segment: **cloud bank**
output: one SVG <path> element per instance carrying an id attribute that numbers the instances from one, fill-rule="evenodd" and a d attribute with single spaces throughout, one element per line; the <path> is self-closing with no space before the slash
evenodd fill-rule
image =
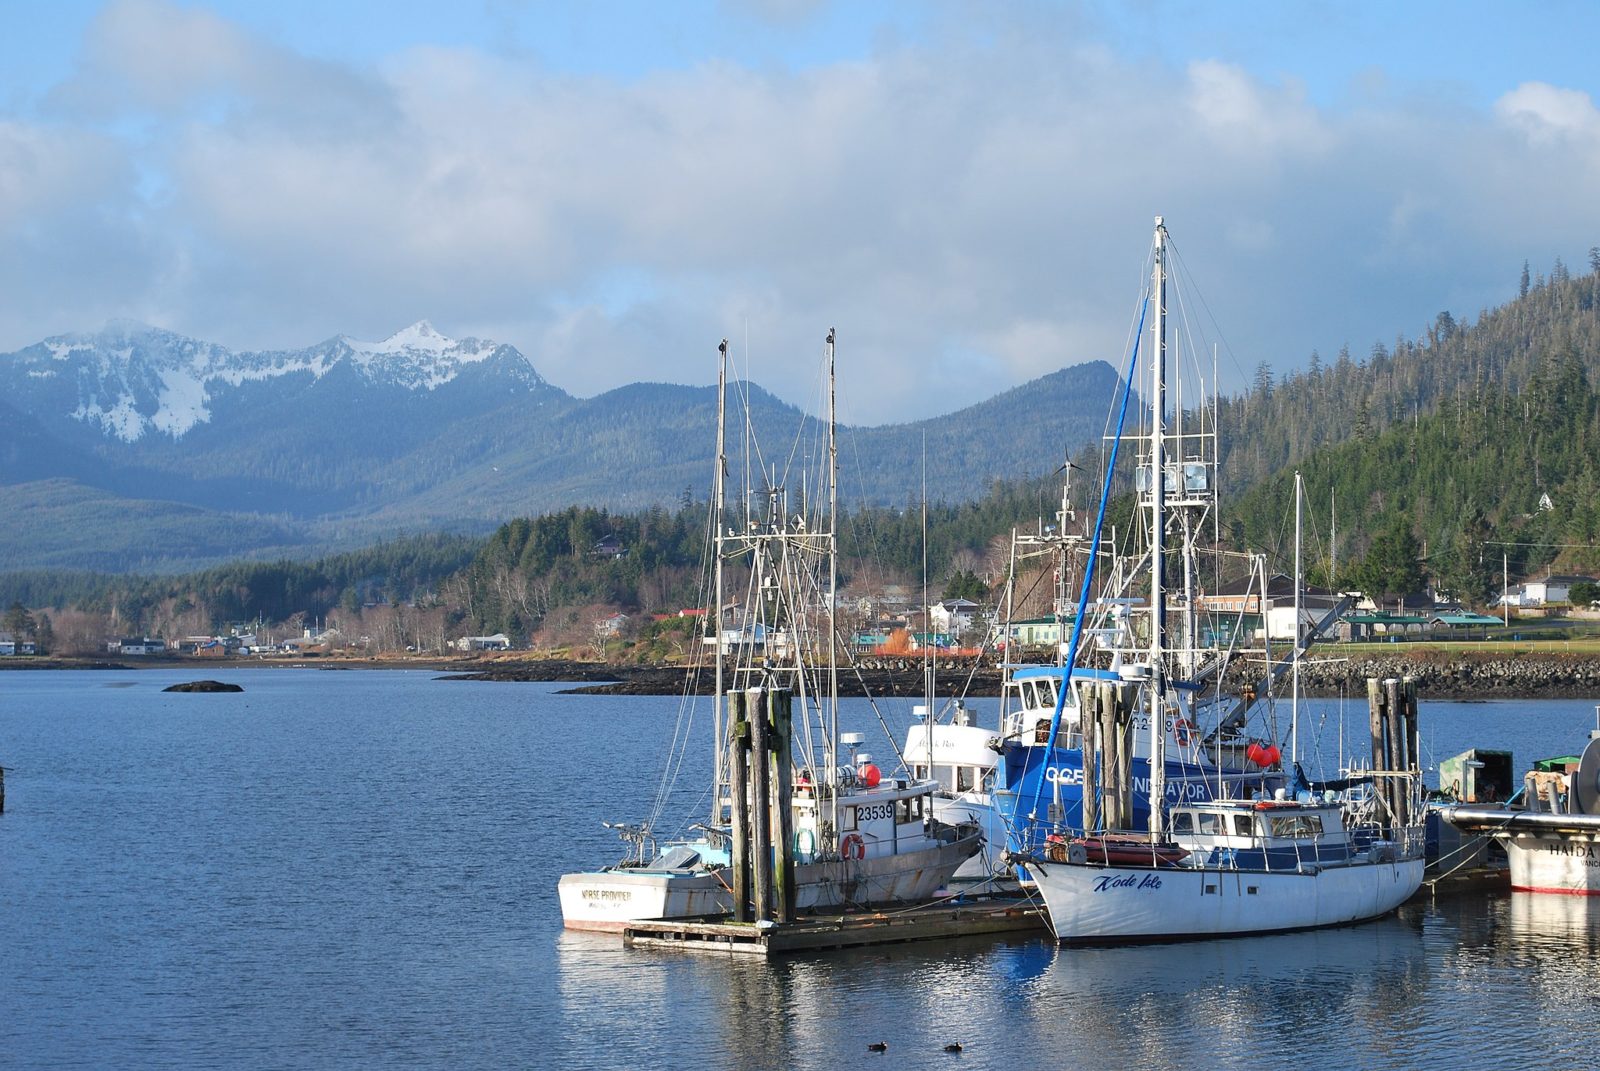
<path id="1" fill-rule="evenodd" d="M 718 339 L 729 336 L 757 379 L 799 405 L 813 405 L 815 363 L 828 327 L 838 327 L 842 405 L 858 423 L 938 414 L 1068 364 L 1121 357 L 1154 215 L 1163 214 L 1224 341 L 1224 386 L 1244 384 L 1259 361 L 1285 372 L 1322 352 L 1415 334 L 1443 308 L 1462 318 L 1511 297 L 1524 257 L 1538 270 L 1600 244 L 1600 110 L 1587 92 L 1538 82 L 1508 86 L 1490 109 L 1407 94 L 1372 76 L 1337 105 L 1316 105 L 1293 79 L 1268 80 L 1217 59 L 1174 65 L 1116 54 L 1067 16 L 1009 13 L 982 35 L 949 32 L 886 44 L 866 57 L 796 70 L 746 66 L 729 59 L 620 79 L 551 71 L 528 59 L 462 48 L 415 47 L 368 66 L 301 54 L 203 9 L 132 0 L 105 7 L 86 35 L 76 71 L 27 110 L 0 117 L 0 349 L 129 316 L 235 347 L 301 346 L 341 332 L 375 338 L 425 316 L 447 332 L 515 343 L 554 384 L 584 395 L 640 379 L 708 383 Z M 805 19 L 809 3 L 769 4 L 784 19 Z"/>

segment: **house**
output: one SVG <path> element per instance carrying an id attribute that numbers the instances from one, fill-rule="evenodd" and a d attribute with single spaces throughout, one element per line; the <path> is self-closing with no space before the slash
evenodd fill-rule
<path id="1" fill-rule="evenodd" d="M 616 613 L 600 619 L 596 621 L 594 627 L 595 635 L 601 637 L 613 637 L 618 635 L 628 620 L 628 615 L 621 613 Z"/>
<path id="2" fill-rule="evenodd" d="M 35 654 L 37 650 L 35 641 L 20 639 L 8 633 L 0 633 L 0 656 L 31 655 Z"/>
<path id="3" fill-rule="evenodd" d="M 1063 623 L 1059 618 L 1052 616 L 1012 621 L 1008 628 L 1007 643 L 1027 647 L 1043 646 L 1056 647 L 1062 643 L 1070 631 L 1071 621 Z"/>
<path id="4" fill-rule="evenodd" d="M 120 638 L 108 642 L 108 652 L 128 656 L 146 656 L 162 654 L 166 651 L 165 641 L 159 638 L 137 637 L 139 638 Z"/>
<path id="5" fill-rule="evenodd" d="M 1578 583 L 1596 583 L 1595 578 L 1581 575 L 1565 574 L 1549 574 L 1542 578 L 1526 580 L 1520 587 L 1520 600 L 1512 604 L 1529 607 L 1538 607 L 1570 603 L 1570 589 Z"/>
<path id="6" fill-rule="evenodd" d="M 1203 595 L 1200 601 L 1203 616 L 1202 627 L 1212 635 L 1200 638 L 1203 644 L 1216 643 L 1226 645 L 1234 635 L 1260 638 L 1263 631 L 1269 640 L 1282 641 L 1309 636 L 1344 599 L 1340 594 L 1327 589 L 1304 585 L 1300 590 L 1298 628 L 1295 617 L 1295 585 L 1291 577 L 1279 572 L 1267 578 L 1264 592 L 1259 581 L 1247 580 L 1222 585 L 1216 592 Z M 1330 635 L 1335 623 L 1329 620 L 1320 636 Z"/>
<path id="7" fill-rule="evenodd" d="M 511 649 L 511 642 L 508 636 L 502 633 L 497 633 L 492 635 L 482 636 L 462 636 L 453 643 L 457 650 L 464 651 L 503 651 Z"/>
<path id="8" fill-rule="evenodd" d="M 616 560 L 625 557 L 628 550 L 619 537 L 613 533 L 605 536 L 593 545 L 590 552 L 591 557 Z"/>
<path id="9" fill-rule="evenodd" d="M 976 603 L 966 599 L 950 599 L 936 603 L 928 608 L 928 621 L 935 631 L 953 634 L 959 634 L 971 628 L 981 607 Z"/>

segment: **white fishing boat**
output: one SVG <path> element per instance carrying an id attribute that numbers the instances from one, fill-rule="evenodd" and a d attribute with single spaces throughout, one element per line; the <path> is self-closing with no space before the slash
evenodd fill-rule
<path id="1" fill-rule="evenodd" d="M 1441 817 L 1463 833 L 1493 839 L 1505 847 L 1513 890 L 1586 896 L 1600 895 L 1600 728 L 1593 730 L 1581 756 L 1541 761 L 1525 775 L 1523 791 L 1504 806 L 1459 805 L 1443 808 Z"/>
<path id="2" fill-rule="evenodd" d="M 1156 218 L 1150 304 L 1153 310 L 1150 412 L 1138 487 L 1149 542 L 1144 560 L 1149 579 L 1145 651 L 1081 682 L 1070 661 L 1060 680 L 1077 688 L 1082 757 L 1079 826 L 1058 823 L 1042 845 L 1017 854 L 1035 882 L 1058 940 L 1066 944 L 1166 940 L 1286 931 L 1355 922 L 1387 913 L 1415 892 L 1422 879 L 1424 844 L 1414 691 L 1398 682 L 1373 683 L 1374 736 L 1372 768 L 1364 775 L 1321 784 L 1306 781 L 1299 772 L 1297 722 L 1290 723 L 1290 776 L 1276 788 L 1264 776 L 1254 789 L 1217 773 L 1208 800 L 1172 800 L 1165 784 L 1170 753 L 1189 746 L 1184 692 L 1198 665 L 1192 622 L 1179 634 L 1184 641 L 1174 651 L 1167 624 L 1169 532 L 1180 534 L 1184 575 L 1179 606 L 1193 608 L 1189 559 L 1193 484 L 1208 476 L 1181 452 L 1181 438 L 1167 431 L 1166 361 L 1167 231 Z M 1133 778 L 1136 734 L 1148 738 L 1145 822 L 1136 826 Z M 1249 744 L 1263 769 L 1280 767 L 1279 744 Z M 1297 476 L 1296 629 L 1301 627 Z M 1049 736 L 1058 737 L 1066 702 L 1059 694 Z M 1304 645 L 1298 633 L 1292 647 L 1295 678 Z"/>
<path id="3" fill-rule="evenodd" d="M 949 825 L 978 827 L 983 833 L 983 848 L 959 868 L 953 877 L 958 880 L 981 880 L 1006 876 L 1010 870 L 1003 858 L 1006 846 L 1006 827 L 994 804 L 994 791 L 999 762 L 995 730 L 978 725 L 973 712 L 961 699 L 953 701 L 947 717 L 929 719 L 926 706 L 917 706 L 916 714 L 923 724 L 911 726 L 902 752 L 903 760 L 917 779 L 931 779 L 939 785 L 933 799 L 934 817 Z"/>
<path id="4" fill-rule="evenodd" d="M 793 499 L 773 473 L 761 489 L 747 490 L 740 510 L 724 502 L 727 344 L 720 346 L 717 457 L 712 499 L 715 556 L 713 606 L 723 608 L 726 572 L 736 565 L 744 578 L 743 620 L 729 629 L 714 611 L 708 640 L 715 659 L 714 772 L 710 820 L 697 823 L 700 833 L 655 851 L 652 823 L 619 827 L 634 846 L 633 857 L 619 865 L 563 876 L 558 887 L 566 927 L 618 931 L 633 921 L 731 916 L 734 922 L 790 921 L 797 912 L 873 907 L 929 899 L 983 844 L 976 825 L 941 821 L 933 804 L 939 782 L 927 777 L 887 774 L 861 752 L 862 735 L 839 732 L 836 532 L 837 490 L 832 391 L 834 336 L 830 330 L 825 351 L 828 377 L 827 470 L 811 487 L 827 486 L 820 503 Z"/>

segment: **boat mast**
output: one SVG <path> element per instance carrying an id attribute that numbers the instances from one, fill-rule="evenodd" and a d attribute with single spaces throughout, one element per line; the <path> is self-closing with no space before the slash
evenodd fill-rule
<path id="1" fill-rule="evenodd" d="M 718 828 L 722 823 L 722 801 L 724 749 L 722 707 L 724 700 L 723 666 L 724 661 L 722 615 L 724 592 L 723 548 L 725 477 L 725 394 L 728 342 L 725 338 L 719 344 L 716 450 L 712 503 L 713 536 L 710 549 L 714 555 L 714 604 L 709 611 L 714 634 L 715 680 L 713 710 L 714 772 L 711 825 Z"/>
<path id="2" fill-rule="evenodd" d="M 837 609 L 838 478 L 836 423 L 835 330 L 830 326 L 826 339 L 828 374 L 828 454 L 829 506 L 828 537 L 829 584 L 827 607 L 829 671 L 826 768 L 836 776 L 839 739 L 838 704 Z M 839 829 L 838 792 L 830 793 L 830 817 L 834 831 Z"/>
<path id="3" fill-rule="evenodd" d="M 1155 217 L 1153 287 L 1155 300 L 1151 406 L 1152 417 L 1149 484 L 1151 521 L 1151 554 L 1150 700 L 1150 833 L 1158 841 L 1164 833 L 1166 668 L 1163 662 L 1166 626 L 1164 570 L 1165 488 L 1164 421 L 1166 398 L 1166 283 L 1165 246 L 1167 235 L 1162 216 Z"/>
<path id="4" fill-rule="evenodd" d="M 1301 542 L 1303 485 L 1301 474 L 1297 469 L 1294 476 L 1295 489 L 1294 619 L 1293 634 L 1291 716 L 1291 761 L 1298 762 L 1298 704 L 1300 693 L 1300 660 L 1302 645 L 1301 631 L 1302 625 L 1301 589 L 1302 585 Z"/>

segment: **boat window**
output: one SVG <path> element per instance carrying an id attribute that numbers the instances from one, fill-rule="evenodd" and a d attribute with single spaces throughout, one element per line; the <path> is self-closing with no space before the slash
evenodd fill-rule
<path id="1" fill-rule="evenodd" d="M 1174 812 L 1172 819 L 1172 833 L 1192 833 L 1194 829 L 1194 817 L 1192 813 L 1184 811 Z"/>
<path id="2" fill-rule="evenodd" d="M 842 829 L 846 831 L 851 831 L 859 829 L 857 808 L 853 806 L 849 806 L 844 808 L 840 818 L 840 824 Z"/>
<path id="3" fill-rule="evenodd" d="M 923 815 L 923 796 L 915 796 L 898 802 L 896 806 L 897 816 L 897 822 L 903 824 L 911 822 L 920 821 Z"/>
<path id="4" fill-rule="evenodd" d="M 924 779 L 928 776 L 927 771 L 927 767 L 918 763 L 913 769 L 913 777 L 919 780 Z"/>
<path id="5" fill-rule="evenodd" d="M 1235 835 L 1247 837 L 1253 837 L 1256 831 L 1255 827 L 1254 816 L 1246 814 L 1237 814 L 1233 816 L 1234 830 Z"/>
<path id="6" fill-rule="evenodd" d="M 1035 737 L 1036 743 L 1041 744 L 1045 744 L 1049 742 L 1050 724 L 1050 719 L 1042 718 L 1036 722 Z"/>
<path id="7" fill-rule="evenodd" d="M 1271 821 L 1271 832 L 1273 837 L 1290 838 L 1305 838 L 1319 836 L 1323 831 L 1321 816 L 1312 814 L 1281 817 L 1274 817 Z"/>
<path id="8" fill-rule="evenodd" d="M 994 790 L 995 776 L 995 771 L 991 769 L 985 771 L 982 775 L 980 788 L 981 792 L 990 793 Z"/>
<path id="9" fill-rule="evenodd" d="M 1040 688 L 1041 700 L 1043 704 L 1049 706 L 1053 710 L 1056 704 L 1056 688 L 1054 680 L 1041 682 Z"/>
<path id="10" fill-rule="evenodd" d="M 1199 832 L 1205 835 L 1223 835 L 1226 831 L 1220 814 L 1207 812 L 1200 812 L 1197 816 L 1198 820 Z"/>
<path id="11" fill-rule="evenodd" d="M 973 788 L 975 768 L 966 766 L 957 766 L 955 789 L 958 792 L 967 792 Z"/>

